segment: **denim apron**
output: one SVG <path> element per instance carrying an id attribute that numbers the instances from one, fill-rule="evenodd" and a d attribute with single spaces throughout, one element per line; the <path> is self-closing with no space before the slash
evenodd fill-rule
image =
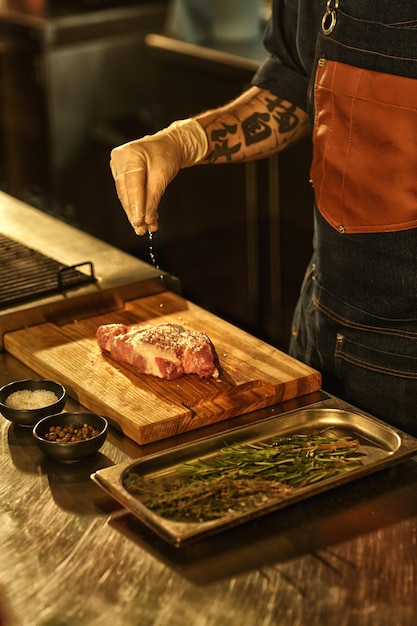
<path id="1" fill-rule="evenodd" d="M 324 3 L 322 28 L 317 41 L 315 69 L 310 92 L 310 111 L 313 129 L 313 154 L 311 177 L 315 195 L 314 254 L 303 283 L 300 299 L 295 311 L 289 352 L 323 372 L 323 387 L 361 408 L 409 432 L 417 433 L 417 2 L 398 0 L 328 0 Z"/>

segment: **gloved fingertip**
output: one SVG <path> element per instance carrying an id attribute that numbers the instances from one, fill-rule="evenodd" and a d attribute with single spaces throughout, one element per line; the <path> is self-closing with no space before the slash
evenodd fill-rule
<path id="1" fill-rule="evenodd" d="M 153 223 L 148 225 L 148 230 L 150 233 L 154 233 L 157 232 L 158 228 L 158 223 L 159 222 L 155 221 Z"/>
<path id="2" fill-rule="evenodd" d="M 138 227 L 134 227 L 134 230 L 137 235 L 142 236 L 148 232 L 148 228 L 144 226 L 136 226 Z"/>

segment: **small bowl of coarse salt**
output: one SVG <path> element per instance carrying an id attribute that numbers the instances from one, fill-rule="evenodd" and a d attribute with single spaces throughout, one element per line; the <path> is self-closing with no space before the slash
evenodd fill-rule
<path id="1" fill-rule="evenodd" d="M 63 410 L 66 400 L 66 389 L 60 384 L 51 380 L 42 379 L 38 380 L 32 379 L 26 379 L 12 382 L 4 386 L 0 390 L 0 412 L 5 418 L 14 423 L 20 425 L 33 427 L 38 421 L 47 416 L 59 413 Z"/>

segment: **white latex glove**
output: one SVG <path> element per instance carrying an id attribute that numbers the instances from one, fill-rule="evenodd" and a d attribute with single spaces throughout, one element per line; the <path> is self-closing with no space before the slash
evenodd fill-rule
<path id="1" fill-rule="evenodd" d="M 147 231 L 154 232 L 158 229 L 158 206 L 161 198 L 167 186 L 182 168 L 189 167 L 200 161 L 206 156 L 208 149 L 207 136 L 201 125 L 195 119 L 187 119 L 174 122 L 169 127 L 156 133 L 122 145 L 112 150 L 110 166 L 114 178 L 119 199 L 135 232 L 139 235 L 144 235 Z"/>

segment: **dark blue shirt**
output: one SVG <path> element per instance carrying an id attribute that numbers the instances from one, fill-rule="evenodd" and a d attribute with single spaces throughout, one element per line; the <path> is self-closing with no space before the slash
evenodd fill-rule
<path id="1" fill-rule="evenodd" d="M 272 0 L 272 12 L 265 31 L 264 44 L 269 55 L 253 79 L 253 84 L 266 89 L 308 111 L 308 88 L 315 63 L 317 45 L 325 39 L 327 57 L 365 68 L 413 77 L 417 77 L 417 0 L 339 0 L 337 12 L 344 19 L 336 20 L 335 30 L 326 37 L 321 32 L 321 23 L 327 8 L 327 0 Z M 336 3 L 332 0 L 331 7 Z"/>

